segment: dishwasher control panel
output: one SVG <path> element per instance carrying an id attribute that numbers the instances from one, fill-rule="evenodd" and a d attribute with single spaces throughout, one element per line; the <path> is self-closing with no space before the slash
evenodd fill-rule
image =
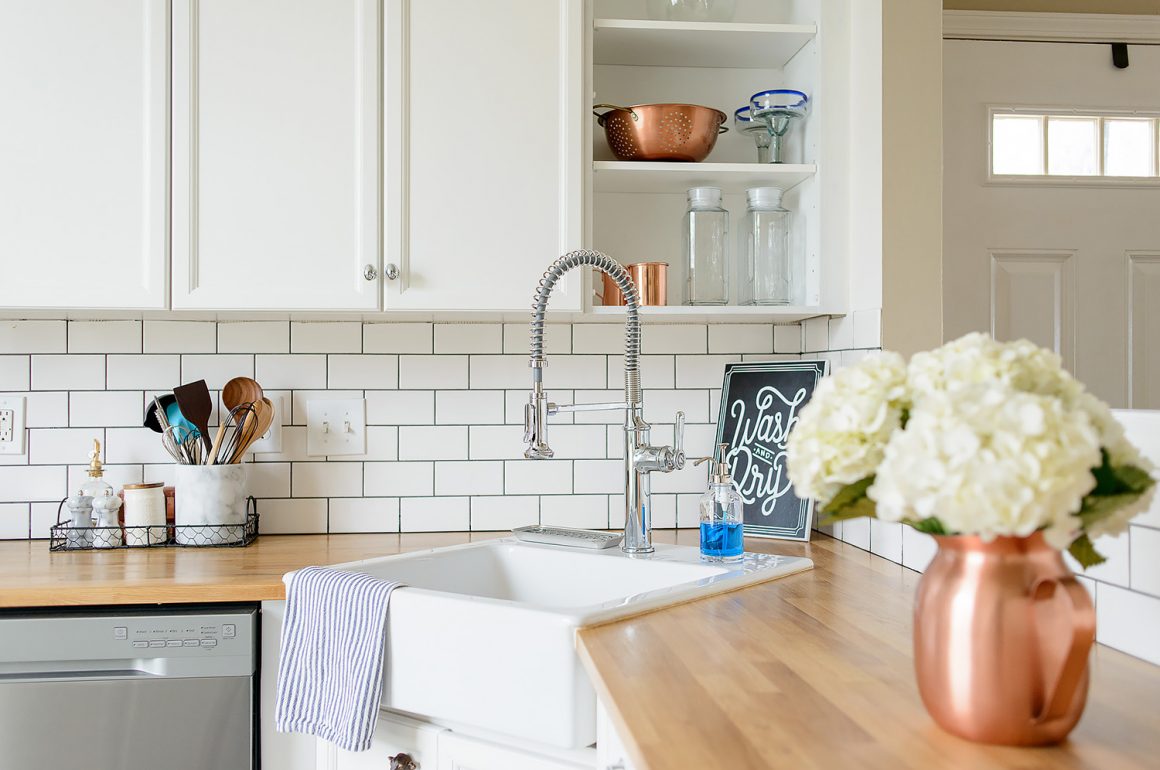
<path id="1" fill-rule="evenodd" d="M 122 643 L 142 656 L 157 655 L 167 655 L 170 651 L 195 649 L 215 652 L 219 650 L 242 650 L 252 636 L 244 623 L 233 617 L 225 618 L 214 616 L 197 615 L 188 617 L 178 616 L 126 618 L 113 618 L 108 632 L 113 641 Z M 243 629 L 239 635 L 239 625 Z"/>

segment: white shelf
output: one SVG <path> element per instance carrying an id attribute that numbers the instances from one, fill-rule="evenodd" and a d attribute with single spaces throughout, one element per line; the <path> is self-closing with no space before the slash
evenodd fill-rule
<path id="1" fill-rule="evenodd" d="M 816 25 L 676 22 L 617 19 L 594 19 L 593 63 L 619 65 L 708 68 L 780 69 L 816 35 Z"/>
<path id="2" fill-rule="evenodd" d="M 816 306 L 787 306 L 771 307 L 749 306 L 692 306 L 674 305 L 670 306 L 648 306 L 640 308 L 640 319 L 645 322 L 698 323 L 793 323 L 820 316 L 845 315 L 844 311 Z M 593 306 L 588 314 L 593 320 L 622 319 L 625 315 L 625 306 Z"/>
<path id="3" fill-rule="evenodd" d="M 742 193 L 750 187 L 771 186 L 785 190 L 795 186 L 816 173 L 816 166 L 812 164 L 704 163 L 635 162 L 631 161 L 595 161 L 593 165 L 594 175 L 594 191 L 599 192 L 644 193 L 685 193 L 690 187 L 705 186 L 720 187 L 725 194 Z"/>

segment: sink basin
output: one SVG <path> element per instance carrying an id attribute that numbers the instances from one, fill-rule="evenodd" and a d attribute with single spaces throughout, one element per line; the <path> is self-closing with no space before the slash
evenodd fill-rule
<path id="1" fill-rule="evenodd" d="M 388 623 L 389 649 L 382 706 L 450 725 L 463 725 L 565 748 L 581 748 L 595 742 L 595 695 L 574 649 L 575 629 L 811 569 L 810 559 L 748 553 L 742 562 L 721 565 L 702 563 L 696 548 L 658 544 L 654 555 L 630 558 L 615 548 L 600 551 L 525 543 L 507 538 L 343 564 L 334 566 L 406 584 L 392 595 Z"/>

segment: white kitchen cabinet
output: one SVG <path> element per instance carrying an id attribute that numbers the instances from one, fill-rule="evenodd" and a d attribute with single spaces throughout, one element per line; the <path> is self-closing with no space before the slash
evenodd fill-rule
<path id="1" fill-rule="evenodd" d="M 584 759 L 575 759 L 538 752 L 534 750 L 482 740 L 451 731 L 439 733 L 438 770 L 592 770 L 591 752 L 572 752 L 577 755 L 583 754 Z"/>
<path id="2" fill-rule="evenodd" d="M 164 308 L 167 278 L 168 38 L 168 3 L 163 0 L 64 0 L 6 0 L 0 6 L 0 103 L 5 117 L 0 122 L 0 307 L 91 307 Z"/>
<path id="3" fill-rule="evenodd" d="M 584 12 L 582 0 L 386 0 L 384 86 L 384 261 L 399 268 L 396 279 L 386 281 L 386 310 L 526 310 L 545 267 L 560 254 L 583 245 L 583 138 L 587 113 L 583 82 Z M 580 271 L 575 271 L 553 291 L 552 310 L 581 310 Z"/>
<path id="4" fill-rule="evenodd" d="M 435 770 L 438 766 L 439 737 L 444 731 L 440 728 L 417 722 L 398 715 L 388 715 L 384 713 L 378 719 L 371 748 L 364 752 L 350 752 L 340 749 L 326 741 L 318 740 L 317 770 L 387 770 L 392 767 L 390 758 L 401 754 L 410 758 L 417 770 Z M 398 765 L 403 768 L 408 767 L 401 757 Z"/>
<path id="5" fill-rule="evenodd" d="M 367 310 L 379 307 L 379 54 L 380 4 L 375 0 L 173 0 L 173 263 L 172 304 L 175 309 L 306 309 Z"/>

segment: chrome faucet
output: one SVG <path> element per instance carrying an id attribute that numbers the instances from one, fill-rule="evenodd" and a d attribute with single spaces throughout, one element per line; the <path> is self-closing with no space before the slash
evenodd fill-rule
<path id="1" fill-rule="evenodd" d="M 638 293 L 626 269 L 608 256 L 596 251 L 580 250 L 568 253 L 551 264 L 541 280 L 534 297 L 531 330 L 530 366 L 532 370 L 532 389 L 525 410 L 525 459 L 549 459 L 555 456 L 547 441 L 547 417 L 565 412 L 621 410 L 625 412 L 624 434 L 625 530 L 621 549 L 629 555 L 652 554 L 650 472 L 669 472 L 683 468 L 685 464 L 683 441 L 685 415 L 678 411 L 675 421 L 673 446 L 649 446 L 651 426 L 642 419 L 643 399 L 639 376 L 640 330 Z M 571 269 L 585 265 L 592 266 L 609 275 L 616 283 L 626 300 L 625 351 L 624 371 L 625 395 L 623 402 L 559 405 L 549 401 L 543 389 L 543 371 L 547 364 L 543 352 L 544 316 L 551 291 L 560 278 Z"/>

